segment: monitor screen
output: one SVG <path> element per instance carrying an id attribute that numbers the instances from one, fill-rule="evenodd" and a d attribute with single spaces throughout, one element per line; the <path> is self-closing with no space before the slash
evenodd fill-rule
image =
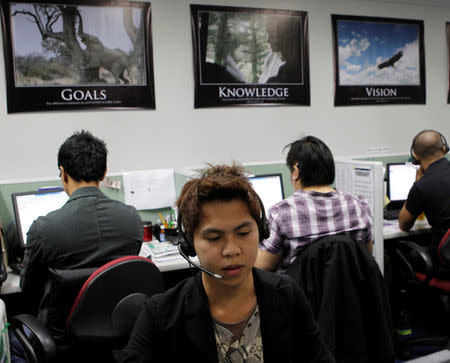
<path id="1" fill-rule="evenodd" d="M 257 176 L 249 177 L 249 179 L 252 184 L 254 189 L 262 201 L 263 202 L 266 214 L 266 216 L 270 207 L 284 199 L 284 192 L 282 178 L 282 174 L 271 174 L 269 175 L 261 175 Z"/>
<path id="2" fill-rule="evenodd" d="M 41 216 L 45 216 L 50 212 L 60 208 L 65 204 L 69 197 L 63 189 L 57 188 L 38 191 L 18 193 L 13 193 L 12 197 L 17 229 L 18 236 L 21 246 L 26 247 L 27 233 L 34 220 Z"/>
<path id="3" fill-rule="evenodd" d="M 415 181 L 417 169 L 415 165 L 408 163 L 387 163 L 387 196 L 391 202 L 402 202 L 406 200 L 410 189 Z"/>

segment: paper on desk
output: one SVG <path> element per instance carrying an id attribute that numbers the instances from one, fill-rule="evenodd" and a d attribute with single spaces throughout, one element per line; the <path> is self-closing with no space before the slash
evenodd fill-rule
<path id="1" fill-rule="evenodd" d="M 158 209 L 159 208 L 171 207 L 175 203 L 176 197 L 174 174 L 174 169 L 158 169 L 156 170 L 151 170 L 128 172 L 124 173 L 123 179 L 125 199 L 125 203 L 133 206 L 138 210 Z"/>
<path id="2" fill-rule="evenodd" d="M 172 254 L 179 254 L 178 249 L 178 247 L 169 242 L 144 242 L 143 245 L 143 249 L 144 247 L 146 252 L 147 251 L 153 256 L 157 255 L 160 256 Z"/>
<path id="3" fill-rule="evenodd" d="M 157 262 L 163 262 L 177 260 L 183 260 L 183 258 L 178 254 L 174 255 L 160 256 L 151 256 L 152 261 Z"/>

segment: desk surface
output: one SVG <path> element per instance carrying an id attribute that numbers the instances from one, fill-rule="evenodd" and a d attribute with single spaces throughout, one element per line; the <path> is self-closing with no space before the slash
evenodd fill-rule
<path id="1" fill-rule="evenodd" d="M 154 261 L 155 265 L 158 267 L 161 272 L 171 271 L 185 269 L 189 268 L 189 263 L 180 255 L 178 254 L 172 259 L 164 262 Z M 16 293 L 21 291 L 19 284 L 20 284 L 20 275 L 8 268 L 8 275 L 7 279 L 3 283 L 0 290 L 0 295 Z M 139 255 L 145 257 L 149 256 L 145 249 L 142 246 Z M 198 257 L 192 258 L 194 262 L 198 263 Z"/>
<path id="2" fill-rule="evenodd" d="M 392 239 L 396 238 L 405 237 L 411 235 L 425 233 L 430 231 L 431 227 L 426 219 L 420 221 L 416 221 L 412 228 L 409 232 L 405 232 L 399 229 L 398 220 L 383 220 L 383 236 L 384 240 Z"/>
<path id="3" fill-rule="evenodd" d="M 20 286 L 20 275 L 8 268 L 8 274 L 7 278 L 3 283 L 1 287 L 0 292 L 1 295 L 10 294 L 14 293 L 21 292 Z"/>
<path id="4" fill-rule="evenodd" d="M 185 269 L 189 268 L 189 264 L 176 250 L 176 255 L 174 255 L 172 259 L 165 261 L 161 261 L 155 260 L 153 261 L 158 268 L 162 272 Z M 141 247 L 139 255 L 144 257 L 148 257 L 149 253 L 149 249 L 145 247 L 146 242 L 144 242 Z M 192 258 L 195 263 L 199 263 L 197 256 Z M 151 241 L 155 243 L 155 240 Z"/>

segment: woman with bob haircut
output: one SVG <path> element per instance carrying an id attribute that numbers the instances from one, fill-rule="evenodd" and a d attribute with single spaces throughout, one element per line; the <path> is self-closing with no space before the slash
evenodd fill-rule
<path id="1" fill-rule="evenodd" d="M 286 146 L 289 150 L 286 160 L 295 194 L 269 208 L 268 218 L 271 229 L 271 235 L 260 243 L 256 266 L 262 269 L 284 273 L 288 267 L 296 258 L 305 246 L 325 236 L 343 234 L 362 244 L 372 254 L 372 220 L 369 206 L 367 200 L 362 197 L 355 197 L 349 194 L 337 190 L 331 186 L 335 178 L 335 168 L 333 155 L 327 145 L 321 140 L 313 136 L 306 136 Z"/>

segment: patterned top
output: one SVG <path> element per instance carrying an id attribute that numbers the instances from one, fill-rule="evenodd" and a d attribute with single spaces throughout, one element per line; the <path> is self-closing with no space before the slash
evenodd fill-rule
<path id="1" fill-rule="evenodd" d="M 276 272 L 284 273 L 288 267 L 295 259 L 304 246 L 318 239 L 329 235 L 340 234 L 346 234 L 356 241 L 362 243 L 369 243 L 372 239 L 372 220 L 369 205 L 363 197 L 356 197 L 336 190 L 332 192 L 322 193 L 311 191 L 307 192 L 300 190 L 288 198 L 276 204 L 270 208 L 268 218 L 271 230 L 271 234 L 269 238 L 261 242 L 260 249 L 272 253 L 281 255 L 281 261 Z"/>
<path id="2" fill-rule="evenodd" d="M 260 319 L 258 305 L 250 316 L 237 323 L 229 324 L 215 321 L 215 336 L 220 363 L 230 363 L 228 362 L 238 363 L 242 362 L 251 363 L 264 362 L 263 357 L 262 340 L 260 328 Z"/>

